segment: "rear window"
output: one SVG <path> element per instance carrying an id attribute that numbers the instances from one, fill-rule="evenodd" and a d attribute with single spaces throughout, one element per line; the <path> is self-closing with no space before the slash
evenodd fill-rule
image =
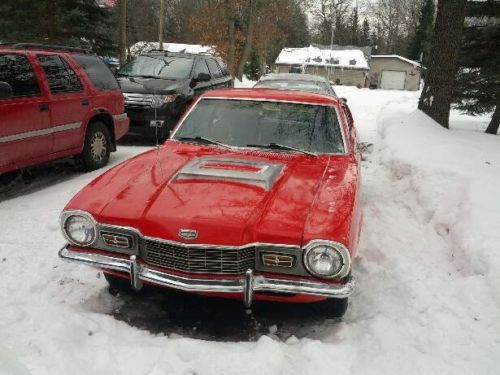
<path id="1" fill-rule="evenodd" d="M 119 90 L 120 88 L 118 83 L 116 79 L 111 71 L 101 59 L 95 56 L 83 55 L 73 55 L 73 57 L 84 70 L 91 81 L 98 90 Z"/>

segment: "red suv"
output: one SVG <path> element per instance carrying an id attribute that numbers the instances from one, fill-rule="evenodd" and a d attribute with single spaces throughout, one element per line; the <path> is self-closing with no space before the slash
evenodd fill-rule
<path id="1" fill-rule="evenodd" d="M 108 163 L 110 152 L 116 150 L 116 141 L 128 131 L 129 120 L 124 111 L 124 98 L 117 81 L 112 73 L 99 57 L 89 54 L 84 51 L 55 46 L 51 47 L 30 45 L 15 45 L 7 47 L 0 46 L 0 174 L 50 160 L 76 155 L 86 170 L 98 169 Z"/>

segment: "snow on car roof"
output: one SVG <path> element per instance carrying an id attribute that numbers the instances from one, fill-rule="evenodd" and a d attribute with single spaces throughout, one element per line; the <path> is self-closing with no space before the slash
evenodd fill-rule
<path id="1" fill-rule="evenodd" d="M 223 89 L 209 90 L 200 97 L 202 98 L 244 99 L 259 100 L 279 101 L 302 102 L 312 104 L 338 104 L 338 100 L 333 97 L 321 94 L 308 92 L 263 88 L 242 88 L 238 89 Z"/>
<path id="2" fill-rule="evenodd" d="M 169 43 L 163 43 L 163 50 L 171 52 L 180 52 L 196 54 L 206 53 L 215 55 L 216 53 L 213 47 L 193 44 Z M 130 48 L 130 52 L 132 56 L 147 52 L 153 50 L 159 50 L 159 42 L 151 42 L 141 41 L 136 43 Z"/>
<path id="3" fill-rule="evenodd" d="M 320 48 L 310 45 L 312 46 L 301 48 L 283 48 L 276 61 L 276 64 L 286 64 L 293 65 L 297 64 L 304 65 L 322 66 L 343 67 L 347 68 L 368 70 L 369 68 L 367 60 L 364 54 L 360 49 L 338 50 L 333 50 Z"/>
<path id="4" fill-rule="evenodd" d="M 327 83 L 329 82 L 325 77 L 311 74 L 284 73 L 283 73 L 272 73 L 261 77 L 259 81 L 278 80 L 304 81 L 318 82 Z"/>

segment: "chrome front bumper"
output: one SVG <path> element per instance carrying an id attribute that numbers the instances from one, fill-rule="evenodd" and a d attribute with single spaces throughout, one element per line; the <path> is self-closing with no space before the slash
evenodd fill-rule
<path id="1" fill-rule="evenodd" d="M 329 298 L 346 298 L 354 292 L 355 286 L 355 280 L 351 275 L 345 284 L 332 284 L 313 281 L 280 279 L 276 278 L 270 278 L 260 275 L 255 275 L 250 268 L 241 278 L 222 279 L 220 278 L 214 279 L 186 277 L 151 268 L 138 262 L 134 254 L 127 259 L 94 253 L 89 253 L 72 250 L 67 245 L 60 250 L 59 255 L 62 259 L 70 262 L 81 263 L 102 269 L 106 269 L 123 272 L 129 274 L 132 288 L 136 290 L 141 290 L 143 282 L 189 292 L 209 292 L 242 293 L 245 305 L 251 307 L 254 292 L 273 292 L 321 296 Z"/>

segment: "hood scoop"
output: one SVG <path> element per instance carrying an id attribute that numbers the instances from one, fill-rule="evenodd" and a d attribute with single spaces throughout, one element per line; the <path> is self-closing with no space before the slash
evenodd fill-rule
<path id="1" fill-rule="evenodd" d="M 186 180 L 205 179 L 224 181 L 232 181 L 257 186 L 269 191 L 282 172 L 283 166 L 282 164 L 258 161 L 226 158 L 195 158 L 181 168 L 174 176 L 171 181 L 180 180 Z"/>

